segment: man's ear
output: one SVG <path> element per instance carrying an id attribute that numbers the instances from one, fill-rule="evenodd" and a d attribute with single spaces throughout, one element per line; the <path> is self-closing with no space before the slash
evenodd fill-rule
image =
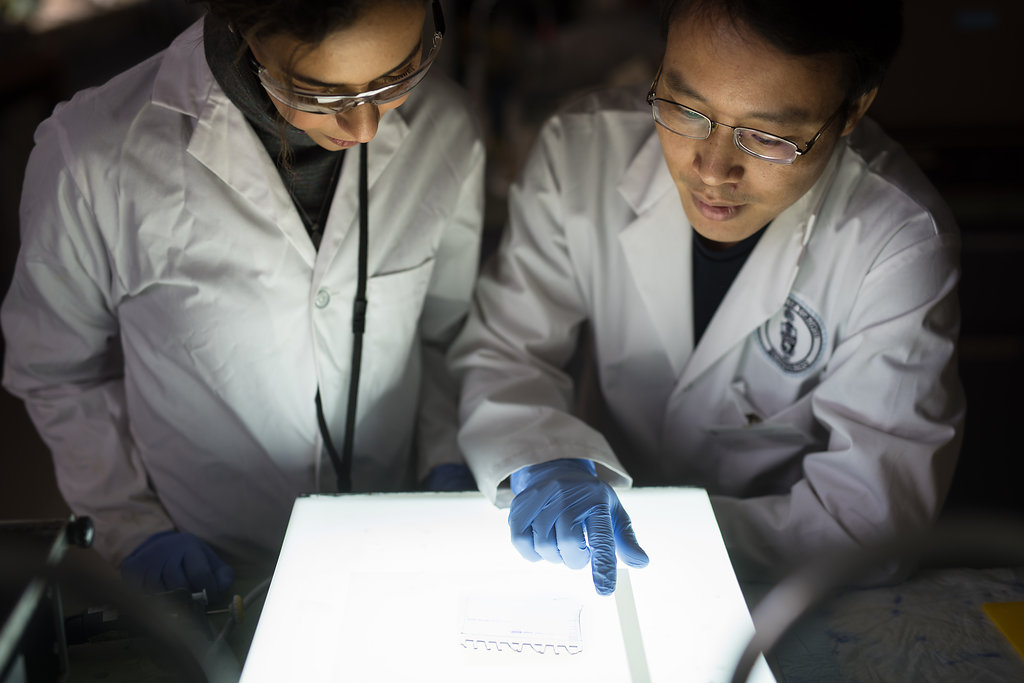
<path id="1" fill-rule="evenodd" d="M 857 125 L 867 112 L 867 109 L 874 100 L 874 95 L 879 94 L 879 88 L 872 88 L 855 99 L 850 104 L 850 112 L 846 118 L 846 126 L 843 127 L 843 135 L 849 135 Z"/>
<path id="2" fill-rule="evenodd" d="M 876 87 L 854 99 L 850 106 L 845 126 L 841 134 L 843 136 L 850 134 L 865 114 L 875 98 L 879 89 Z"/>

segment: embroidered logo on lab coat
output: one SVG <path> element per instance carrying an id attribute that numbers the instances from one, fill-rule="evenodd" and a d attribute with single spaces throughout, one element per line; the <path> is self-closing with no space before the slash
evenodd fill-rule
<path id="1" fill-rule="evenodd" d="M 814 365 L 821 355 L 824 344 L 824 327 L 818 315 L 805 304 L 790 294 L 781 311 L 759 328 L 757 334 L 760 347 L 783 371 L 790 373 L 801 373 Z"/>

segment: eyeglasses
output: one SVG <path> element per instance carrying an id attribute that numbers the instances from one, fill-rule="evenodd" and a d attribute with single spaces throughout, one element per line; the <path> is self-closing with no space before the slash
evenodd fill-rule
<path id="1" fill-rule="evenodd" d="M 379 81 L 387 81 L 386 85 L 363 92 L 350 94 L 326 94 L 322 91 L 316 91 L 293 87 L 282 83 L 273 77 L 265 67 L 257 61 L 250 49 L 249 55 L 251 64 L 263 87 L 271 97 L 290 108 L 309 113 L 326 114 L 342 114 L 364 104 L 382 105 L 403 98 L 424 78 L 440 49 L 445 31 L 445 23 L 440 1 L 434 0 L 432 4 L 433 30 L 428 50 L 416 60 L 411 61 L 407 67 L 414 69 L 409 73 L 396 77 L 384 76 Z"/>
<path id="2" fill-rule="evenodd" d="M 715 127 L 720 126 L 732 129 L 734 142 L 738 148 L 754 157 L 776 164 L 791 164 L 800 156 L 807 154 L 821 136 L 846 108 L 845 101 L 802 149 L 796 143 L 781 137 L 751 128 L 731 126 L 713 121 L 704 114 L 676 102 L 655 96 L 656 87 L 661 74 L 660 69 L 647 96 L 647 102 L 652 108 L 654 120 L 668 130 L 684 137 L 701 140 L 709 138 Z"/>

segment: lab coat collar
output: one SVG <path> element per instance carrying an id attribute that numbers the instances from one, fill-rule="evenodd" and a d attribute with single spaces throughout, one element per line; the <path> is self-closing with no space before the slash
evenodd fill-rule
<path id="1" fill-rule="evenodd" d="M 690 309 L 692 297 L 690 229 L 666 164 L 656 132 L 652 130 L 650 135 L 626 170 L 617 189 L 637 216 L 620 232 L 619 241 L 632 276 L 676 376 L 680 373 L 692 349 L 693 339 Z"/>
<path id="2" fill-rule="evenodd" d="M 754 330 L 781 308 L 789 292 L 803 245 L 803 198 L 774 219 L 762 236 L 723 298 L 689 360 L 680 379 L 680 386 L 687 387 L 734 346 L 740 343 Z"/>
<path id="3" fill-rule="evenodd" d="M 233 189 L 253 204 L 259 212 L 277 225 L 311 268 L 315 268 L 314 284 L 329 266 L 347 233 L 358 227 L 359 148 L 355 147 L 346 152 L 341 178 L 333 200 L 319 253 L 314 249 L 299 215 L 270 157 L 239 109 L 233 105 L 217 83 L 207 64 L 203 47 L 202 18 L 175 39 L 166 52 L 154 85 L 153 103 L 197 119 L 188 147 L 188 152 Z M 371 190 L 410 130 L 399 108 L 388 112 L 381 119 L 377 134 L 370 144 L 368 159 L 368 185 Z"/>
<path id="4" fill-rule="evenodd" d="M 199 19 L 178 36 L 165 51 L 154 85 L 152 99 L 155 104 L 197 118 L 203 103 L 205 102 L 215 81 L 208 68 L 196 68 L 205 65 L 205 54 L 203 44 L 203 19 Z"/>
<path id="5" fill-rule="evenodd" d="M 845 145 L 839 144 L 823 174 L 807 193 L 779 215 L 765 232 L 723 300 L 696 348 L 694 348 L 692 320 L 692 232 L 663 156 L 657 134 L 653 130 L 627 168 L 618 190 L 637 216 L 623 229 L 619 239 L 631 272 L 681 386 L 688 386 L 727 352 L 781 308 L 795 281 L 801 257 L 812 232 L 815 218 L 834 176 Z M 768 270 L 775 276 L 765 277 Z"/>
<path id="6" fill-rule="evenodd" d="M 189 154 L 256 207 L 257 211 L 278 226 L 311 267 L 317 255 L 289 195 L 262 143 L 239 109 L 233 105 L 217 83 L 207 64 L 203 44 L 203 21 L 201 18 L 175 39 L 165 54 L 154 84 L 153 103 L 196 119 L 187 150 Z"/>
<path id="7" fill-rule="evenodd" d="M 676 194 L 669 191 L 675 188 L 666 164 L 660 142 L 652 121 L 650 134 L 626 169 L 618 189 L 620 193 L 638 217 L 651 209 L 654 204 L 664 199 L 665 194 Z"/>
<path id="8" fill-rule="evenodd" d="M 796 280 L 801 259 L 814 227 L 815 220 L 833 180 L 845 144 L 840 143 L 816 183 L 801 197 L 772 221 L 727 292 L 686 365 L 677 388 L 684 390 L 720 358 L 781 309 Z"/>
<path id="9" fill-rule="evenodd" d="M 360 147 L 356 146 L 346 151 L 341 176 L 330 209 L 314 277 L 315 284 L 328 269 L 349 232 L 359 231 L 359 207 Z M 396 155 L 410 129 L 401 107 L 386 112 L 380 120 L 376 136 L 368 144 L 367 167 L 367 181 L 369 193 L 372 199 L 374 186 L 388 165 Z M 370 210 L 369 215 L 369 227 L 372 235 L 374 222 L 382 218 Z M 410 107 L 418 93 L 414 91 L 402 107 Z"/>

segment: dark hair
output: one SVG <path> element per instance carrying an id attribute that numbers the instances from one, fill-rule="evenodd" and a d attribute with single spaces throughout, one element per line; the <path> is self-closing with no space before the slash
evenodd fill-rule
<path id="1" fill-rule="evenodd" d="M 234 28 L 243 37 L 259 39 L 278 34 L 288 35 L 307 45 L 319 45 L 330 33 L 351 26 L 371 7 L 381 4 L 381 0 L 198 0 L 210 13 Z M 425 4 L 428 0 L 389 0 L 390 2 L 412 6 Z"/>
<path id="2" fill-rule="evenodd" d="M 667 38 L 669 27 L 683 12 L 728 18 L 734 26 L 748 28 L 786 54 L 801 56 L 824 54 L 838 55 L 842 61 L 841 85 L 848 102 L 880 85 L 899 47 L 903 29 L 903 0 L 861 0 L 854 5 L 816 0 L 662 0 L 662 33 Z"/>

